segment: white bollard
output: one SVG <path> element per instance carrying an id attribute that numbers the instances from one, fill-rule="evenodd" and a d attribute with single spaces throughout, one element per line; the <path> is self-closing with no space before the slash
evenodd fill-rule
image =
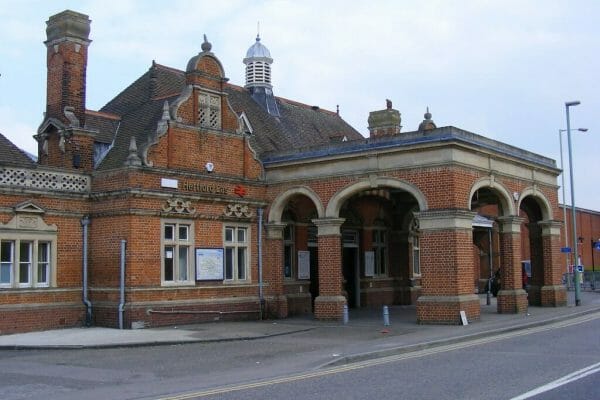
<path id="1" fill-rule="evenodd" d="M 389 313 L 389 311 L 388 306 L 384 305 L 383 308 L 383 325 L 386 326 L 390 326 Z"/>
<path id="2" fill-rule="evenodd" d="M 347 304 L 344 304 L 343 307 L 343 323 L 344 325 L 348 324 L 349 317 L 348 312 L 348 308 Z"/>

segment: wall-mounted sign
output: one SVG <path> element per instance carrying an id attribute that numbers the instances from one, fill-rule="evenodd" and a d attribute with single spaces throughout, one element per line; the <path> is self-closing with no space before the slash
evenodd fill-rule
<path id="1" fill-rule="evenodd" d="M 217 194 L 227 194 L 228 191 L 226 187 L 217 185 L 205 184 L 200 183 L 196 182 L 183 182 L 181 186 L 181 190 L 196 192 L 200 193 Z"/>
<path id="2" fill-rule="evenodd" d="M 196 268 L 196 280 L 224 280 L 224 255 L 223 257 L 224 252 L 223 248 L 195 248 Z"/>
<path id="3" fill-rule="evenodd" d="M 310 251 L 298 251 L 298 256 L 297 254 L 298 260 L 298 279 L 310 279 Z"/>
<path id="4" fill-rule="evenodd" d="M 374 251 L 365 251 L 364 253 L 365 265 L 365 276 L 369 277 L 373 277 L 374 275 Z"/>
<path id="5" fill-rule="evenodd" d="M 246 196 L 247 192 L 247 189 L 244 187 L 240 185 L 236 185 L 234 188 L 234 193 L 240 197 L 242 197 Z"/>

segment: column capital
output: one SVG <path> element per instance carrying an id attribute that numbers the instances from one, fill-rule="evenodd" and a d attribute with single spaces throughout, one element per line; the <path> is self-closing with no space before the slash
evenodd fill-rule
<path id="1" fill-rule="evenodd" d="M 343 218 L 323 218 L 319 219 L 313 219 L 312 222 L 317 226 L 318 230 L 317 236 L 328 236 L 339 235 L 341 234 L 340 229 L 341 225 L 344 223 L 345 219 Z"/>
<path id="2" fill-rule="evenodd" d="M 521 233 L 521 225 L 526 219 L 518 216 L 504 216 L 496 218 L 500 226 L 500 233 Z"/>
<path id="3" fill-rule="evenodd" d="M 430 210 L 413 213 L 419 222 L 419 230 L 436 230 L 459 229 L 466 229 L 471 230 L 472 228 L 473 219 L 477 213 L 469 210 L 459 209 L 449 209 L 445 210 Z"/>
<path id="4" fill-rule="evenodd" d="M 544 221 L 539 221 L 538 224 L 542 229 L 542 236 L 560 236 L 563 223 L 561 221 L 551 220 L 546 220 Z"/>
<path id="5" fill-rule="evenodd" d="M 266 238 L 269 239 L 279 240 L 283 239 L 283 233 L 284 229 L 287 225 L 288 224 L 280 223 L 266 223 L 268 224 L 264 224 L 264 225 L 266 232 Z"/>

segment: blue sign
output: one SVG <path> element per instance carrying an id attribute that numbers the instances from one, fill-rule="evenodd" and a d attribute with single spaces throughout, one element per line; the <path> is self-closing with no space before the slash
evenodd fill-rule
<path id="1" fill-rule="evenodd" d="M 598 241 L 594 243 L 594 249 L 599 250 L 600 250 L 600 241 Z"/>
<path id="2" fill-rule="evenodd" d="M 584 270 L 583 266 L 582 265 L 578 265 L 577 267 L 577 271 L 579 272 L 583 272 Z"/>
<path id="3" fill-rule="evenodd" d="M 561 253 L 571 253 L 571 248 L 569 247 L 561 247 Z"/>

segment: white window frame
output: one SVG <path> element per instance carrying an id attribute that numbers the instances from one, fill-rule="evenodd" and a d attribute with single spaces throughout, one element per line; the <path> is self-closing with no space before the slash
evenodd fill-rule
<path id="1" fill-rule="evenodd" d="M 295 261 L 296 260 L 295 253 L 295 225 L 289 222 L 284 229 L 283 233 L 284 255 L 283 265 L 284 271 L 283 270 L 284 279 L 289 280 L 293 280 L 297 278 L 296 268 Z M 286 264 L 289 264 L 289 275 L 286 275 Z"/>
<path id="2" fill-rule="evenodd" d="M 389 231 L 384 228 L 373 228 L 372 233 L 372 250 L 374 253 L 374 277 L 384 277 L 388 276 L 388 241 Z M 382 232 L 384 236 L 382 241 L 381 237 Z"/>
<path id="3" fill-rule="evenodd" d="M 178 286 L 191 285 L 195 284 L 194 257 L 194 222 L 189 220 L 166 219 L 161 221 L 161 285 L 166 286 Z M 187 258 L 187 264 L 185 267 L 185 272 L 186 276 L 182 278 L 180 267 L 180 258 L 183 253 Z M 166 272 L 167 260 L 172 260 L 172 280 L 166 280 Z M 172 227 L 173 237 L 166 237 L 166 231 L 167 227 Z M 182 228 L 186 228 L 187 237 L 181 237 Z M 167 248 L 171 248 L 169 254 Z M 169 259 L 166 255 L 170 255 Z"/>
<path id="4" fill-rule="evenodd" d="M 0 264 L 9 264 L 9 282 L 0 282 L 0 288 L 43 288 L 55 286 L 56 278 L 56 236 L 52 235 L 24 234 L 4 232 L 0 232 L 0 243 L 10 243 L 11 258 L 9 262 L 1 262 Z M 40 279 L 38 265 L 40 264 L 39 255 L 39 249 L 41 244 L 46 246 L 46 261 L 43 262 L 46 267 L 45 279 L 39 283 Z M 27 274 L 28 278 L 26 282 L 21 282 L 22 264 L 26 263 Z M 28 260 L 25 262 L 21 248 L 23 244 L 28 244 Z M 2 253 L 2 246 L 0 246 L 0 260 L 5 258 Z"/>
<path id="5" fill-rule="evenodd" d="M 420 240 L 419 236 L 416 232 L 410 234 L 411 240 L 411 248 L 412 266 L 412 270 L 413 276 L 421 276 L 420 263 Z"/>
<path id="6" fill-rule="evenodd" d="M 228 282 L 247 283 L 251 282 L 250 267 L 250 257 L 251 229 L 249 225 L 245 224 L 225 224 L 223 228 L 224 265 L 224 282 Z M 243 269 L 243 277 L 240 276 L 240 254 L 244 254 L 243 266 L 241 265 Z M 230 258 L 231 260 L 231 274 L 228 278 L 228 264 Z M 244 241 L 241 241 L 239 234 L 244 231 Z M 232 233 L 230 240 L 228 233 L 230 230 Z"/>
<path id="7" fill-rule="evenodd" d="M 212 93 L 200 92 L 198 95 L 198 122 L 200 126 L 215 129 L 221 129 L 222 124 L 221 117 L 221 96 Z"/>

